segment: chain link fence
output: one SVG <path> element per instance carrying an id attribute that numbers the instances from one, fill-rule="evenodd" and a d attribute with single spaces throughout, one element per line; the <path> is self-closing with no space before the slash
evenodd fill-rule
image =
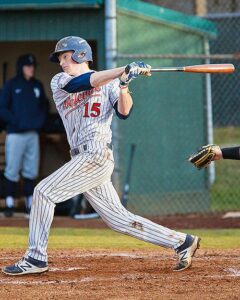
<path id="1" fill-rule="evenodd" d="M 232 74 L 217 74 L 211 75 L 166 73 L 154 74 L 150 79 L 142 78 L 131 84 L 135 106 L 131 118 L 124 123 L 119 123 L 120 141 L 120 174 L 122 186 L 127 175 L 131 145 L 136 144 L 136 150 L 132 166 L 129 201 L 128 206 L 134 211 L 149 214 L 169 214 L 199 212 L 216 212 L 240 209 L 240 187 L 239 180 L 240 166 L 237 161 L 220 161 L 216 163 L 209 169 L 198 171 L 188 164 L 186 158 L 201 145 L 214 142 L 222 147 L 240 145 L 240 114 L 238 86 L 239 79 L 240 39 L 239 33 L 240 17 L 240 0 L 181 0 L 155 1 L 143 1 L 143 6 L 130 6 L 129 11 L 121 10 L 118 17 L 119 34 L 118 39 L 118 66 L 133 60 L 143 60 L 154 67 L 165 67 L 191 65 L 207 63 L 231 63 L 235 65 L 236 71 Z M 138 13 L 140 17 L 133 20 L 132 16 Z M 126 39 L 126 44 L 121 40 Z"/>

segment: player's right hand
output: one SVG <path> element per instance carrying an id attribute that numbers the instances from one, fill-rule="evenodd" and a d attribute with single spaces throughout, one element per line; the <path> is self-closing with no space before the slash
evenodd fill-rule
<path id="1" fill-rule="evenodd" d="M 142 62 L 132 62 L 126 66 L 124 73 L 121 75 L 120 79 L 121 83 L 119 84 L 124 85 L 128 85 L 132 80 L 136 78 L 140 75 L 149 76 L 151 76 L 150 70 L 151 72 L 151 66 Z"/>
<path id="2" fill-rule="evenodd" d="M 146 76 L 151 76 L 151 66 L 143 62 L 137 62 L 136 64 L 138 65 L 139 73 L 140 74 Z"/>

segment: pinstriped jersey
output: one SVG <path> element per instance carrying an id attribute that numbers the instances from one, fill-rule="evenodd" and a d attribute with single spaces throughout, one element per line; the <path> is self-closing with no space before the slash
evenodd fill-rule
<path id="1" fill-rule="evenodd" d="M 53 94 L 53 98 L 57 109 L 62 119 L 66 132 L 69 144 L 71 149 L 89 141 L 110 143 L 112 138 L 111 124 L 113 115 L 114 108 L 113 107 L 119 97 L 119 79 L 116 79 L 105 85 L 80 92 L 74 93 L 69 93 L 62 89 L 75 76 L 71 76 L 64 72 L 60 72 L 54 76 L 51 82 L 51 87 Z"/>

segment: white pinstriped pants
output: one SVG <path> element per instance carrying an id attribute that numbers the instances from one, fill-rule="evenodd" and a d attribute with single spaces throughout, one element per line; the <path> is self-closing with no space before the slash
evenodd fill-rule
<path id="1" fill-rule="evenodd" d="M 133 214 L 124 208 L 111 182 L 111 175 L 113 171 L 114 164 L 111 150 L 107 148 L 94 150 L 77 155 L 59 169 L 39 183 L 34 190 L 33 200 L 29 223 L 29 247 L 24 257 L 30 256 L 35 259 L 47 262 L 47 249 L 49 233 L 54 214 L 55 204 L 62 202 L 81 193 L 83 193 L 92 206 L 110 228 L 114 230 L 134 237 L 141 240 L 165 247 L 175 249 L 181 245 L 185 240 L 187 234 L 174 231 L 162 226 L 142 217 Z"/>

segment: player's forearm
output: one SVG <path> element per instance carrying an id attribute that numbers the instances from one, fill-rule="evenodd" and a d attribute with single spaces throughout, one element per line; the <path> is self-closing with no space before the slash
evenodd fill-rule
<path id="1" fill-rule="evenodd" d="M 213 159 L 214 160 L 227 159 L 236 160 L 240 160 L 240 148 L 239 146 L 235 147 L 221 148 L 219 146 L 215 146 L 214 149 L 215 155 Z"/>
<path id="2" fill-rule="evenodd" d="M 122 90 L 124 91 L 120 90 L 120 94 L 118 102 L 118 108 L 117 108 L 119 113 L 126 116 L 128 115 L 132 107 L 133 103 L 132 98 L 130 94 L 126 89 Z"/>
<path id="3" fill-rule="evenodd" d="M 91 77 L 90 78 L 90 82 L 92 87 L 96 87 L 101 86 L 106 84 L 112 80 L 117 78 L 121 76 L 125 69 L 125 67 L 120 67 L 114 69 L 102 71 L 92 73 Z"/>
<path id="4" fill-rule="evenodd" d="M 225 159 L 240 160 L 240 148 L 238 145 L 237 147 L 223 148 L 221 148 L 222 158 Z"/>

